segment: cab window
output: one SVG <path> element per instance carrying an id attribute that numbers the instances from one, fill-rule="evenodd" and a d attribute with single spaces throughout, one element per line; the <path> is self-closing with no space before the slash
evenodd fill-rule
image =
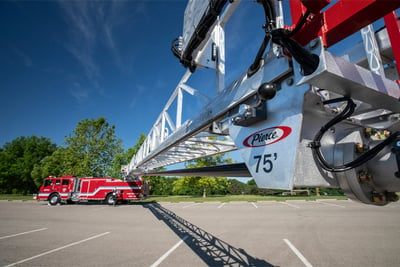
<path id="1" fill-rule="evenodd" d="M 60 185 L 60 181 L 61 180 L 57 179 L 55 184 L 58 185 Z"/>
<path id="2" fill-rule="evenodd" d="M 48 179 L 50 180 L 45 180 L 44 183 L 44 187 L 48 186 L 52 184 L 52 180 Z"/>
<path id="3" fill-rule="evenodd" d="M 68 185 L 69 184 L 69 180 L 65 179 L 62 180 L 62 185 Z"/>

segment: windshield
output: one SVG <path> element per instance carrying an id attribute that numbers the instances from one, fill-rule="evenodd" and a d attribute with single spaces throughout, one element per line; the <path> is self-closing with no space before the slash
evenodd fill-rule
<path id="1" fill-rule="evenodd" d="M 52 180 L 48 179 L 46 180 L 45 180 L 43 185 L 44 187 L 48 186 L 52 184 Z"/>

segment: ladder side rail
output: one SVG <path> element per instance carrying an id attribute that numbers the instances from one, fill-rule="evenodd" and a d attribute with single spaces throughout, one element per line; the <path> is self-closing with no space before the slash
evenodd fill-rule
<path id="1" fill-rule="evenodd" d="M 141 162 L 136 161 L 135 164 L 128 167 L 128 172 L 145 164 L 163 152 L 171 148 L 197 134 L 208 129 L 209 125 L 213 122 L 226 117 L 227 113 L 245 100 L 255 95 L 258 88 L 261 85 L 262 81 L 268 81 L 272 82 L 286 75 L 292 71 L 287 58 L 276 58 L 273 53 L 270 53 L 265 56 L 265 64 L 272 68 L 266 70 L 264 66 L 254 75 L 248 78 L 245 73 L 228 87 L 226 88 L 207 105 L 203 108 L 201 112 L 186 122 L 166 139 L 163 143 L 150 154 L 143 158 Z"/>
<path id="2" fill-rule="evenodd" d="M 181 88 L 191 94 L 190 88 L 186 87 L 186 83 L 191 75 L 191 71 L 187 70 L 181 79 L 169 100 L 168 101 L 164 109 L 166 111 L 170 106 L 175 99 L 178 92 Z M 218 25 L 223 28 L 241 2 L 241 0 L 237 0 L 230 3 L 223 13 L 218 21 Z M 128 165 L 128 171 L 133 168 L 140 162 L 148 155 L 148 149 L 142 149 L 143 145 L 139 150 L 140 153 L 138 153 L 133 157 Z M 173 125 L 172 121 L 167 113 L 165 111 L 167 121 L 171 128 L 171 131 L 174 132 L 181 126 L 181 102 L 179 102 L 177 109 L 177 121 L 175 125 Z M 201 50 L 207 42 L 207 40 L 200 45 L 199 50 Z M 157 124 L 157 121 L 162 120 L 163 114 L 160 114 L 159 118 L 157 119 L 155 124 Z M 200 94 L 199 95 L 204 97 L 204 95 Z"/>

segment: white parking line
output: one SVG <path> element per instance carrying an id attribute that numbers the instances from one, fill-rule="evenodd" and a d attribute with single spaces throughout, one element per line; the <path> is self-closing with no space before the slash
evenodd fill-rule
<path id="1" fill-rule="evenodd" d="M 283 240 L 296 255 L 303 263 L 306 267 L 312 267 L 311 263 L 307 260 L 293 244 L 287 239 L 283 239 Z"/>
<path id="2" fill-rule="evenodd" d="M 316 202 L 318 203 L 329 206 L 338 207 L 343 208 L 347 208 L 344 206 L 335 204 L 331 203 L 329 203 L 321 201 Z"/>
<path id="3" fill-rule="evenodd" d="M 250 203 L 256 208 L 258 208 L 258 206 L 253 202 Z"/>
<path id="4" fill-rule="evenodd" d="M 288 203 L 284 201 L 280 201 L 277 203 L 280 203 L 284 205 L 286 205 L 290 207 L 300 209 L 300 207 L 296 205 Z"/>
<path id="5" fill-rule="evenodd" d="M 14 237 L 22 235 L 31 233 L 40 231 L 47 230 L 47 228 L 40 228 L 42 229 L 37 229 L 25 232 L 15 234 L 6 236 L 0 237 L 0 240 L 3 239 Z"/>
<path id="6" fill-rule="evenodd" d="M 177 248 L 189 237 L 186 235 L 177 243 L 172 247 L 164 254 L 155 262 L 149 267 L 155 267 L 157 266 L 164 260 Z"/>
<path id="7" fill-rule="evenodd" d="M 223 203 L 218 206 L 218 209 L 223 207 L 226 203 L 226 202 Z"/>
<path id="8" fill-rule="evenodd" d="M 198 205 L 202 204 L 200 203 L 193 203 L 195 204 L 186 205 L 188 206 L 184 206 L 181 208 L 186 208 Z"/>
<path id="9" fill-rule="evenodd" d="M 5 266 L 5 267 L 9 267 L 29 261 L 51 253 L 56 252 L 63 249 L 76 245 L 80 244 L 87 241 L 109 234 L 111 232 L 104 232 L 106 233 L 99 234 L 80 241 L 74 242 L 64 246 L 54 249 L 50 250 L 40 254 L 34 256 L 29 258 L 24 259 L 19 261 Z"/>

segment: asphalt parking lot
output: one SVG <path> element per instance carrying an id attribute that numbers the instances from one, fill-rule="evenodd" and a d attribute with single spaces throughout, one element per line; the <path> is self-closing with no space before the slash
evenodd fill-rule
<path id="1" fill-rule="evenodd" d="M 169 203 L 113 206 L 87 204 L 73 205 L 49 206 L 42 202 L 0 201 L 0 266 L 260 266 L 400 266 L 400 202 L 383 207 L 368 206 L 349 201 L 322 200 L 324 201 L 252 202 Z"/>

